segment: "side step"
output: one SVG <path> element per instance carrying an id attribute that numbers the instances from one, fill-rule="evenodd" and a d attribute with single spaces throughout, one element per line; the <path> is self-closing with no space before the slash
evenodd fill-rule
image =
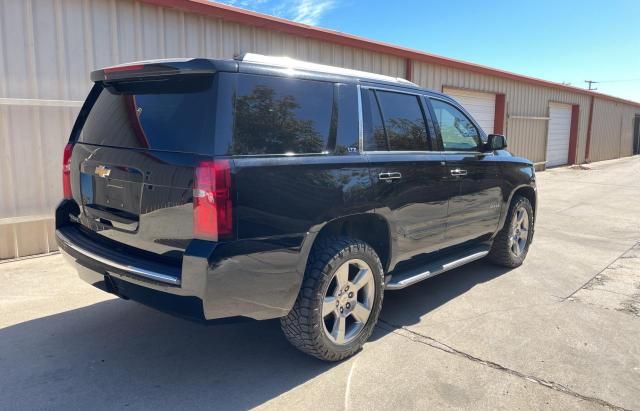
<path id="1" fill-rule="evenodd" d="M 472 249 L 448 255 L 415 267 L 408 268 L 398 272 L 392 272 L 392 278 L 386 285 L 386 290 L 396 290 L 404 288 L 434 276 L 461 266 L 484 257 L 489 253 L 489 247 L 476 247 Z"/>

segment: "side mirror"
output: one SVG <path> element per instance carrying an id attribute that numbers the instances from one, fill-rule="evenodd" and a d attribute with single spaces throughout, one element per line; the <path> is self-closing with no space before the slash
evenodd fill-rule
<path id="1" fill-rule="evenodd" d="M 507 148 L 507 138 L 503 135 L 493 134 L 488 135 L 488 140 L 485 146 L 486 147 L 486 151 L 490 151 L 503 150 Z"/>

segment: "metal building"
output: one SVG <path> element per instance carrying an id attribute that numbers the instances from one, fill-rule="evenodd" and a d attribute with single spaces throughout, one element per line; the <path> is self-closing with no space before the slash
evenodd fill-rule
<path id="1" fill-rule="evenodd" d="M 510 150 L 536 162 L 541 167 L 611 159 L 634 154 L 634 144 L 639 147 L 640 130 L 640 104 L 601 94 L 390 45 L 200 0 L 1 0 L 0 5 L 0 194 L 0 259 L 18 257 L 55 250 L 52 210 L 60 198 L 62 150 L 80 106 L 90 87 L 89 72 L 97 68 L 135 60 L 175 57 L 193 57 L 230 58 L 241 52 L 288 56 L 299 59 L 407 78 L 425 87 L 449 93 L 460 100 L 488 132 L 508 134 Z"/>

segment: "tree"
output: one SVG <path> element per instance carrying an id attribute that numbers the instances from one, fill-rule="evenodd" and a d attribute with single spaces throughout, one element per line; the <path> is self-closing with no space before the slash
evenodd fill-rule
<path id="1" fill-rule="evenodd" d="M 313 121 L 298 119 L 295 111 L 301 107 L 296 101 L 294 96 L 286 95 L 279 98 L 272 88 L 260 85 L 255 87 L 252 93 L 236 98 L 235 125 L 235 133 L 231 154 L 267 154 L 291 152 L 300 153 L 318 153 L 325 149 L 325 144 L 323 139 L 314 128 Z"/>

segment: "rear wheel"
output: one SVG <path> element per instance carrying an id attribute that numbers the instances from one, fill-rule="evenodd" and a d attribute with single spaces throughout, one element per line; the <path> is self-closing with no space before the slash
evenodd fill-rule
<path id="1" fill-rule="evenodd" d="M 522 264 L 527 254 L 533 235 L 533 230 L 534 216 L 532 207 L 527 197 L 517 196 L 512 200 L 505 223 L 502 229 L 495 238 L 490 252 L 488 257 L 490 261 L 496 264 L 511 268 L 516 267 Z"/>
<path id="2" fill-rule="evenodd" d="M 333 237 L 325 239 L 315 246 L 310 256 L 302 287 L 293 308 L 289 314 L 281 319 L 281 325 L 287 339 L 297 348 L 306 353 L 327 361 L 338 361 L 349 357 L 357 352 L 371 335 L 377 322 L 382 303 L 383 293 L 383 270 L 378 256 L 369 245 L 359 240 Z"/>

